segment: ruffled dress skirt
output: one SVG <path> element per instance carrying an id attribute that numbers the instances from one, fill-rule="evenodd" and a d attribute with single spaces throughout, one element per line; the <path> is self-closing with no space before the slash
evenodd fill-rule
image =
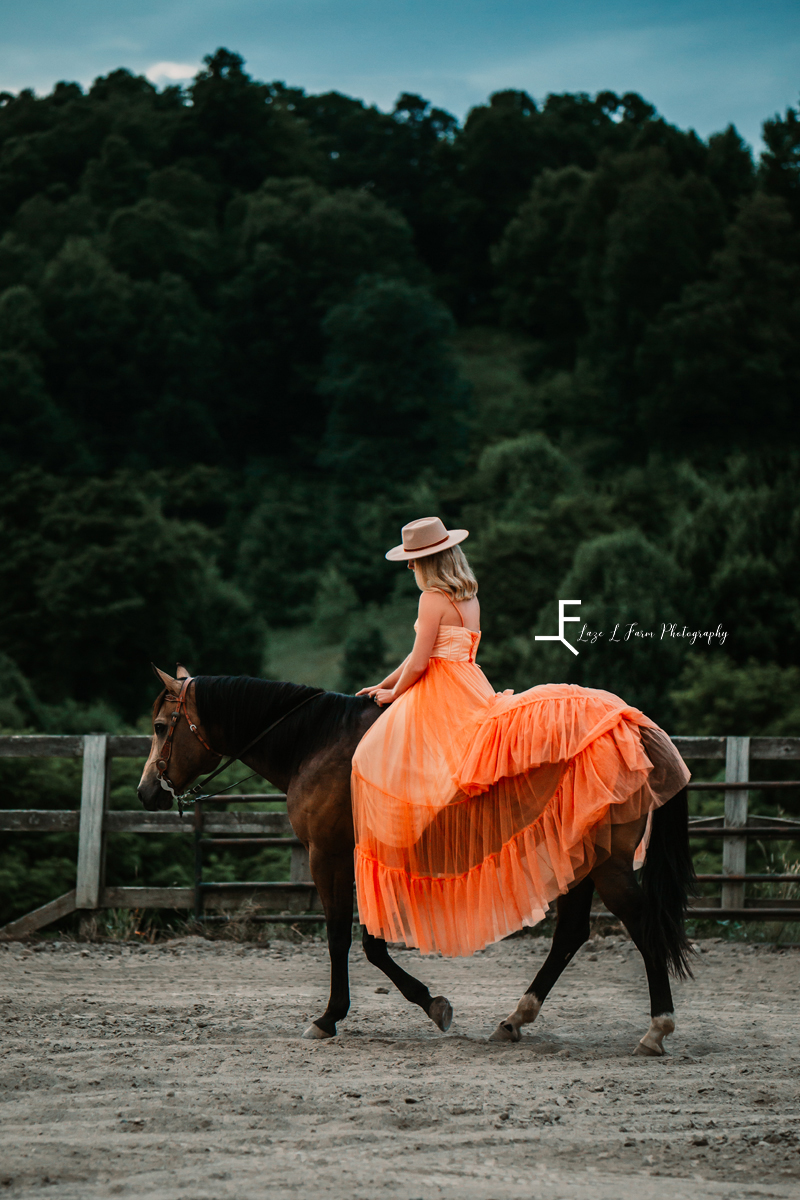
<path id="1" fill-rule="evenodd" d="M 496 694 L 474 659 L 481 634 L 454 626 L 442 626 L 426 673 L 383 712 L 361 741 L 353 758 L 352 793 L 356 841 L 355 864 L 359 919 L 372 935 L 448 956 L 464 956 L 515 931 L 541 922 L 551 902 L 590 872 L 610 852 L 612 825 L 636 821 L 670 799 L 688 782 L 691 773 L 666 733 L 643 713 L 607 691 L 568 684 L 544 684 L 516 694 Z M 637 852 L 637 866 L 644 860 L 647 834 Z"/>

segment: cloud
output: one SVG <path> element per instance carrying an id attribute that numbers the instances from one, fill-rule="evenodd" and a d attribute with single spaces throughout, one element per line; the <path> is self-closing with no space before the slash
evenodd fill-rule
<path id="1" fill-rule="evenodd" d="M 192 64 L 167 61 L 163 61 L 152 64 L 144 73 L 153 84 L 162 86 L 169 83 L 174 83 L 193 78 L 200 68 L 200 64 Z"/>

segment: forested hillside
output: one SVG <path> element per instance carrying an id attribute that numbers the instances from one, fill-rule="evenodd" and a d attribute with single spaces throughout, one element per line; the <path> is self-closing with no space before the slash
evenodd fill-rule
<path id="1" fill-rule="evenodd" d="M 134 724 L 154 693 L 148 663 L 185 661 L 197 672 L 294 674 L 347 688 L 372 682 L 386 655 L 401 652 L 412 615 L 413 579 L 382 560 L 405 520 L 435 512 L 474 531 L 467 548 L 481 581 L 485 633 L 481 661 L 497 688 L 564 679 L 616 690 L 676 732 L 800 732 L 800 493 L 797 415 L 800 386 L 800 120 L 795 109 L 764 124 L 766 151 L 757 164 L 732 126 L 704 141 L 667 123 L 639 95 L 552 95 L 539 104 L 521 91 L 498 92 L 460 123 L 415 95 L 402 95 L 390 115 L 338 93 L 319 95 L 250 79 L 239 56 L 219 49 L 189 87 L 162 90 L 122 69 L 84 89 L 65 82 L 47 96 L 0 94 L 0 453 L 3 550 L 0 567 L 0 717 L 6 729 L 84 730 Z M 582 647 L 579 658 L 533 634 L 555 632 L 557 597 L 581 598 L 580 618 L 597 631 L 621 622 L 728 631 L 724 645 L 683 639 Z"/>

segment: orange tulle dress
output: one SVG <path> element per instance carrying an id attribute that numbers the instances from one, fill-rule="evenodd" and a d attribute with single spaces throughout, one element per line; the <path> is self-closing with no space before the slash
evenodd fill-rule
<path id="1" fill-rule="evenodd" d="M 356 840 L 355 863 L 359 919 L 372 935 L 447 956 L 465 956 L 525 926 L 538 924 L 554 899 L 586 875 L 609 851 L 612 824 L 635 820 L 665 802 L 685 785 L 691 774 L 666 733 L 647 716 L 608 691 L 568 684 L 542 684 L 517 694 L 495 692 L 475 660 L 480 634 L 465 627 L 441 625 L 426 672 L 381 714 L 359 744 L 353 759 L 352 792 Z M 636 855 L 643 862 L 646 835 Z"/>

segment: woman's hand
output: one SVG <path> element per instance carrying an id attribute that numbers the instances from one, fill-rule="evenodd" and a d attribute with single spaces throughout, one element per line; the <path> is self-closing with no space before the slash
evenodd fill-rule
<path id="1" fill-rule="evenodd" d="M 355 694 L 358 696 L 366 696 L 373 699 L 380 706 L 393 702 L 398 697 L 394 689 L 385 687 L 383 683 L 362 689 Z"/>

